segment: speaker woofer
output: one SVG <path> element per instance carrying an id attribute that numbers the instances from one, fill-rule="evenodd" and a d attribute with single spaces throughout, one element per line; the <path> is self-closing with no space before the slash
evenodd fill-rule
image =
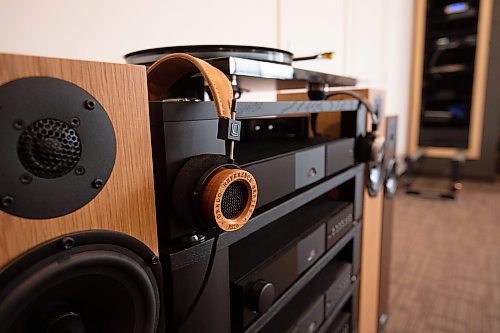
<path id="1" fill-rule="evenodd" d="M 0 273 L 0 326 L 3 332 L 121 332 L 156 332 L 160 318 L 161 267 L 153 253 L 143 244 L 131 237 L 119 233 L 103 232 L 88 232 L 69 235 L 45 244 L 28 253 L 8 266 L 6 270 Z"/>

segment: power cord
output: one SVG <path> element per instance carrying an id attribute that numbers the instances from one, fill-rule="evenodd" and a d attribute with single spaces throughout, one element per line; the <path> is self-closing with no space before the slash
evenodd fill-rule
<path id="1" fill-rule="evenodd" d="M 375 132 L 377 130 L 379 123 L 379 118 L 377 112 L 369 101 L 358 93 L 350 91 L 336 91 L 334 92 L 330 92 L 325 98 L 325 100 L 328 100 L 335 96 L 344 95 L 350 96 L 354 98 L 359 102 L 358 108 L 359 110 L 359 105 L 363 105 L 366 109 L 368 113 L 369 113 L 372 120 L 372 132 Z"/>

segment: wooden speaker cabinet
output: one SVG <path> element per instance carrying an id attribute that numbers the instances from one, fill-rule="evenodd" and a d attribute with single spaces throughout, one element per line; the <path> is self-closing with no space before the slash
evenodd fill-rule
<path id="1" fill-rule="evenodd" d="M 0 235 L 0 326 L 4 332 L 27 332 L 73 330 L 85 329 L 96 332 L 154 332 L 160 323 L 161 269 L 159 262 L 155 212 L 146 77 L 145 67 L 5 54 L 0 54 Z"/>

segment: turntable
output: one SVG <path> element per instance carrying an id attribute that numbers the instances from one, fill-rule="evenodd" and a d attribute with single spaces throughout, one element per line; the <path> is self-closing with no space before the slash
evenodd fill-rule
<path id="1" fill-rule="evenodd" d="M 228 45 L 195 45 L 191 46 L 178 46 L 150 49 L 130 53 L 125 56 L 127 63 L 144 65 L 149 66 L 162 57 L 174 53 L 187 53 L 205 60 L 232 78 L 233 86 L 243 85 L 250 80 L 257 78 L 271 79 L 276 80 L 276 87 L 281 90 L 288 89 L 308 88 L 310 90 L 323 90 L 329 87 L 354 86 L 358 82 L 354 78 L 307 70 L 293 67 L 294 58 L 292 53 L 283 50 L 263 47 Z M 235 90 L 241 92 L 240 88 Z"/>

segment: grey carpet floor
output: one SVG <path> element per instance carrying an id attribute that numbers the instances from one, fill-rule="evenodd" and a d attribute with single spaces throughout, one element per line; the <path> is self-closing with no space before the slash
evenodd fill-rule
<path id="1" fill-rule="evenodd" d="M 456 201 L 443 201 L 424 199 L 405 195 L 401 190 L 395 198 L 395 202 L 389 307 L 390 317 L 386 333 L 417 333 L 424 332 L 461 333 L 478 332 L 493 333 L 500 332 L 500 182 L 488 183 L 466 181 Z M 426 186 L 432 185 L 432 181 L 427 180 Z"/>

